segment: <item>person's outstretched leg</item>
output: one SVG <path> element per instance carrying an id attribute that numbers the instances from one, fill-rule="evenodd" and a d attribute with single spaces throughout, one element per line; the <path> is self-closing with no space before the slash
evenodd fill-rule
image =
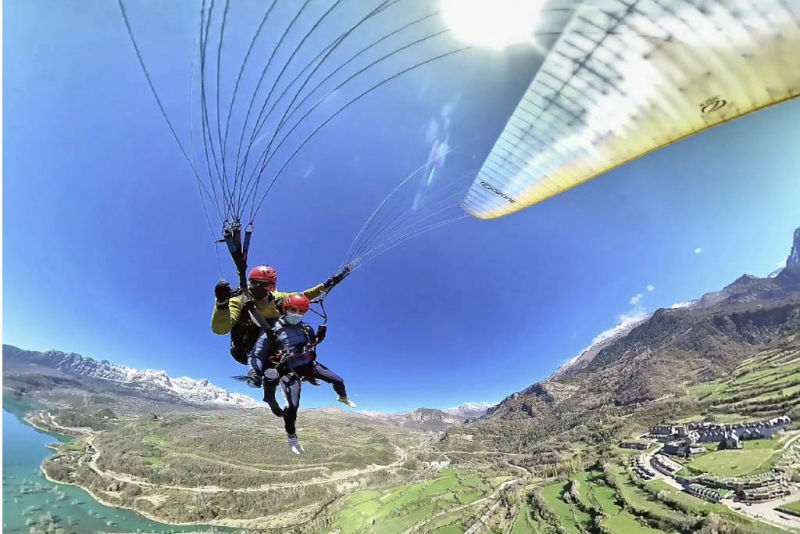
<path id="1" fill-rule="evenodd" d="M 296 429 L 295 425 L 300 402 L 301 388 L 301 381 L 293 376 L 285 376 L 281 378 L 281 386 L 283 394 L 285 398 L 286 404 L 283 410 L 285 429 L 287 433 L 290 450 L 294 453 L 299 455 L 303 453 L 303 449 L 299 444 L 296 434 Z"/>
<path id="2" fill-rule="evenodd" d="M 283 417 L 284 414 L 283 410 L 277 402 L 275 396 L 276 391 L 278 384 L 278 379 L 267 379 L 266 376 L 263 382 L 264 392 L 263 401 L 268 404 L 273 414 L 278 417 Z"/>
<path id="3" fill-rule="evenodd" d="M 357 406 L 352 402 L 347 395 L 345 385 L 343 379 L 338 375 L 319 362 L 315 362 L 313 370 L 314 376 L 332 385 L 334 390 L 338 395 L 338 401 L 343 403 L 353 408 Z"/>

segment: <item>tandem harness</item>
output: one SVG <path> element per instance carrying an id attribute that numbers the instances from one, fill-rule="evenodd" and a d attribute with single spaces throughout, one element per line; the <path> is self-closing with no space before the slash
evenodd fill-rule
<path id="1" fill-rule="evenodd" d="M 256 343 L 262 332 L 267 335 L 272 346 L 277 342 L 274 332 L 270 324 L 261 314 L 256 307 L 255 301 L 241 291 L 239 294 L 243 301 L 240 320 L 231 328 L 230 342 L 231 346 L 230 351 L 232 357 L 239 363 L 247 366 L 249 355 Z M 245 315 L 247 319 L 241 320 Z"/>
<path id="2" fill-rule="evenodd" d="M 231 344 L 230 353 L 237 362 L 247 366 L 249 355 L 256 343 L 262 332 L 269 338 L 272 347 L 280 345 L 270 323 L 264 318 L 258 310 L 255 302 L 249 294 L 246 275 L 247 267 L 247 259 L 253 228 L 252 220 L 246 227 L 242 239 L 242 224 L 238 219 L 232 222 L 226 221 L 223 226 L 223 239 L 217 242 L 225 242 L 236 267 L 240 287 L 232 292 L 232 296 L 240 296 L 243 304 L 241 313 L 247 316 L 248 320 L 240 320 L 231 327 Z M 315 348 L 327 335 L 327 316 L 323 303 L 326 293 L 324 293 L 318 298 L 311 302 L 320 305 L 321 313 L 311 309 L 312 312 L 323 318 L 323 322 L 318 327 L 316 335 L 309 325 L 304 322 L 302 326 L 307 338 L 311 353 L 316 357 Z"/>
<path id="3" fill-rule="evenodd" d="M 276 339 L 278 348 L 268 359 L 269 369 L 264 370 L 264 378 L 268 381 L 276 381 L 285 376 L 300 381 L 305 380 L 314 385 L 320 385 L 312 376 L 307 376 L 298 372 L 298 369 L 307 365 L 312 367 L 316 365 L 316 347 L 324 338 L 326 329 L 324 324 L 320 326 L 316 334 L 308 323 L 303 322 L 299 324 L 306 338 L 306 344 L 293 350 L 285 345 L 280 339 Z"/>

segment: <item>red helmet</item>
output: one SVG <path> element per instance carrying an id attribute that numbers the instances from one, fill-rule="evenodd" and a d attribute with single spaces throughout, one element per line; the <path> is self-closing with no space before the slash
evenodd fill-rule
<path id="1" fill-rule="evenodd" d="M 306 311 L 310 308 L 310 303 L 309 298 L 301 294 L 296 293 L 288 295 L 284 300 L 283 303 L 283 309 L 296 308 L 301 310 Z"/>
<path id="2" fill-rule="evenodd" d="M 276 271 L 272 267 L 264 265 L 255 267 L 251 270 L 248 279 L 253 280 L 264 282 L 271 284 L 276 284 L 277 280 L 277 275 Z"/>

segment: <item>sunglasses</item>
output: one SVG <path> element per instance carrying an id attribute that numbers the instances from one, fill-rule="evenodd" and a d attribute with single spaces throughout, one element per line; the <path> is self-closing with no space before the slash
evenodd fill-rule
<path id="1" fill-rule="evenodd" d="M 257 280 L 250 280 L 250 283 L 256 286 L 266 287 L 267 288 L 276 286 L 276 282 L 272 282 Z"/>

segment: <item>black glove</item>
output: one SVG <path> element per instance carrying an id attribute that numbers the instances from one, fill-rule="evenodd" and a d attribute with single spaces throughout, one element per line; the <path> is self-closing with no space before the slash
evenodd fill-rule
<path id="1" fill-rule="evenodd" d="M 216 285 L 214 289 L 214 292 L 218 307 L 226 307 L 231 296 L 231 290 L 230 286 L 228 282 L 224 280 L 220 280 Z"/>
<path id="2" fill-rule="evenodd" d="M 337 273 L 328 279 L 324 284 L 325 290 L 329 290 L 331 289 L 343 280 L 346 276 L 350 274 L 351 268 L 349 264 L 347 264 Z"/>

